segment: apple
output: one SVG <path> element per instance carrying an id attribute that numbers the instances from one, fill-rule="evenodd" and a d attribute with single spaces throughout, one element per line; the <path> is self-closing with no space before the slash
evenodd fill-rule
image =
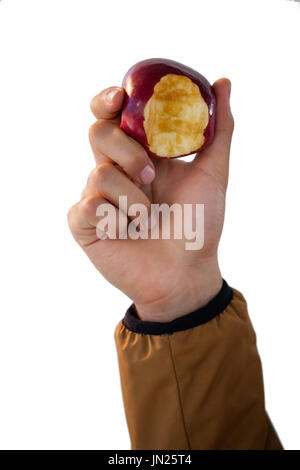
<path id="1" fill-rule="evenodd" d="M 142 144 L 150 155 L 163 158 L 174 158 L 198 152 L 206 147 L 212 142 L 214 134 L 216 98 L 213 89 L 207 79 L 195 70 L 172 60 L 155 58 L 142 61 L 131 67 L 124 77 L 122 85 L 126 93 L 121 119 L 121 128 L 130 136 Z"/>

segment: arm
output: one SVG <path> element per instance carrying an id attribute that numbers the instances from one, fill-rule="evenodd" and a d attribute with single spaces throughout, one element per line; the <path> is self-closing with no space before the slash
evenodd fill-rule
<path id="1" fill-rule="evenodd" d="M 125 134 L 119 127 L 124 91 L 119 88 L 111 88 L 103 91 L 93 99 L 91 106 L 97 120 L 90 130 L 90 140 L 96 162 L 80 201 L 69 210 L 69 224 L 74 237 L 95 266 L 108 280 L 133 300 L 134 304 L 116 330 L 116 337 L 125 407 L 133 448 L 223 449 L 242 448 L 279 448 L 280 444 L 272 431 L 265 410 L 261 366 L 255 343 L 255 337 L 248 316 L 245 301 L 238 292 L 233 292 L 222 280 L 218 260 L 218 246 L 223 226 L 231 140 L 233 129 L 233 120 L 229 104 L 230 82 L 226 79 L 220 79 L 214 85 L 217 100 L 216 117 L 216 131 L 213 143 L 188 163 L 179 160 L 151 159 L 143 147 Z M 101 211 L 104 207 L 115 211 L 126 218 L 126 229 L 132 217 L 120 204 L 120 195 L 128 198 L 128 207 L 134 203 L 142 204 L 149 209 L 150 203 L 205 204 L 204 245 L 200 250 L 189 251 L 185 249 L 186 239 L 120 239 L 122 230 L 117 221 L 114 231 L 102 224 L 99 232 L 99 222 L 104 221 Z"/>

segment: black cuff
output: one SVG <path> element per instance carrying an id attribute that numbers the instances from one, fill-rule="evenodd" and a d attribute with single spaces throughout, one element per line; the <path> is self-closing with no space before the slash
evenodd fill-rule
<path id="1" fill-rule="evenodd" d="M 233 291 L 231 287 L 230 288 L 224 279 L 222 288 L 215 298 L 214 298 L 206 305 L 193 312 L 165 323 L 144 321 L 140 320 L 137 314 L 134 304 L 128 309 L 124 318 L 123 321 L 124 326 L 129 330 L 133 332 L 145 334 L 156 335 L 168 334 L 169 335 L 175 332 L 182 331 L 193 328 L 208 322 L 225 310 L 225 309 L 231 301 L 233 296 Z"/>

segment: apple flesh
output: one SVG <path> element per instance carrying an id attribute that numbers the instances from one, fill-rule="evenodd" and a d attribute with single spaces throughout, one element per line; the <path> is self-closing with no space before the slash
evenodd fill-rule
<path id="1" fill-rule="evenodd" d="M 174 158 L 198 152 L 208 146 L 213 141 L 215 122 L 215 111 L 216 101 L 214 91 L 206 78 L 196 71 L 177 62 L 166 59 L 149 59 L 140 62 L 131 67 L 125 76 L 122 85 L 126 93 L 121 119 L 121 128 L 130 136 L 142 144 L 150 155 L 163 158 Z"/>

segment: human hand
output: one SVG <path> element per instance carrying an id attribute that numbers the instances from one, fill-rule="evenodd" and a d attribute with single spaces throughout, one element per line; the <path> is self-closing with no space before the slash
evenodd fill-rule
<path id="1" fill-rule="evenodd" d="M 219 241 L 223 226 L 231 139 L 233 130 L 233 120 L 229 104 L 230 90 L 230 82 L 226 79 L 220 79 L 213 85 L 217 100 L 215 137 L 212 144 L 196 156 L 194 160 L 188 163 L 177 159 L 151 159 L 143 147 L 124 133 L 119 127 L 124 91 L 113 87 L 103 91 L 92 100 L 91 107 L 98 121 L 90 128 L 90 140 L 97 166 L 90 175 L 80 201 L 71 208 L 68 215 L 70 228 L 75 239 L 83 249 L 97 269 L 104 275 L 106 279 L 121 290 L 134 301 L 139 315 L 143 320 L 166 322 L 200 308 L 210 301 L 221 290 L 222 283 L 217 254 Z M 186 240 L 168 239 L 98 239 L 96 227 L 100 219 L 96 214 L 97 208 L 103 204 L 108 203 L 117 207 L 120 195 L 127 195 L 129 206 L 134 203 L 144 204 L 150 211 L 150 204 L 204 204 L 205 209 L 204 232 L 204 245 L 201 250 L 189 251 L 185 249 Z"/>

